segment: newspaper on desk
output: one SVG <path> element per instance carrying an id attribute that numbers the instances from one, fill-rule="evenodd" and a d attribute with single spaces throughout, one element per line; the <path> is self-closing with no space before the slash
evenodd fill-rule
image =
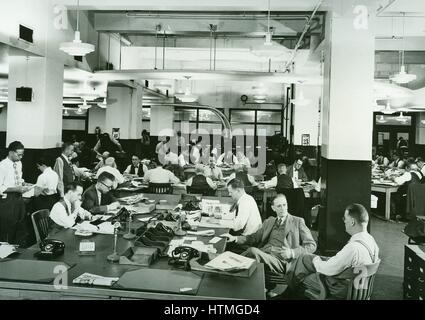
<path id="1" fill-rule="evenodd" d="M 16 247 L 17 246 L 11 245 L 8 243 L 0 243 L 0 259 L 4 259 L 8 257 L 12 254 L 16 252 L 17 252 Z"/>
<path id="2" fill-rule="evenodd" d="M 201 221 L 199 222 L 193 222 L 193 223 L 189 221 L 189 224 L 194 226 L 208 228 L 217 228 L 232 229 L 234 225 L 234 221 L 232 220 L 227 220 L 211 218 L 202 217 Z"/>
<path id="3" fill-rule="evenodd" d="M 205 268 L 222 271 L 248 270 L 256 260 L 249 258 L 234 253 L 229 251 L 226 251 L 215 258 L 203 266 L 206 267 Z"/>
<path id="4" fill-rule="evenodd" d="M 114 283 L 118 281 L 120 279 L 117 277 L 105 277 L 93 274 L 88 273 L 84 273 L 78 277 L 73 280 L 74 285 L 75 284 L 90 285 L 102 286 L 111 287 Z"/>
<path id="5" fill-rule="evenodd" d="M 235 213 L 234 211 L 230 211 L 231 206 L 230 204 L 226 204 L 220 203 L 220 201 L 219 200 L 215 200 L 203 199 L 200 205 L 202 212 L 206 213 L 210 216 L 215 216 L 215 217 L 219 216 L 224 220 L 234 220 L 235 218 Z"/>
<path id="6" fill-rule="evenodd" d="M 102 223 L 97 226 L 93 225 L 88 221 L 83 221 L 83 222 L 73 227 L 73 229 L 78 231 L 81 232 L 88 232 L 102 234 L 114 234 L 114 227 L 111 222 L 107 221 Z"/>

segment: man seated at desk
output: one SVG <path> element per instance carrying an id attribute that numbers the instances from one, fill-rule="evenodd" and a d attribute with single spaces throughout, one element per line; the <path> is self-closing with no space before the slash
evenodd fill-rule
<path id="1" fill-rule="evenodd" d="M 112 194 L 111 191 L 114 185 L 114 176 L 108 172 L 104 172 L 99 175 L 97 182 L 86 190 L 83 195 L 82 207 L 87 210 L 94 214 L 105 214 L 111 211 L 118 209 L 120 205 Z"/>
<path id="2" fill-rule="evenodd" d="M 178 165 L 179 163 L 179 156 L 175 153 L 170 150 L 172 149 L 169 149 L 166 153 L 164 157 L 163 163 L 166 164 Z"/>
<path id="3" fill-rule="evenodd" d="M 205 168 L 205 175 L 213 180 L 220 181 L 224 179 L 224 177 L 221 169 L 217 167 L 215 161 L 213 157 L 210 157 L 209 162 L 209 166 Z"/>
<path id="4" fill-rule="evenodd" d="M 258 183 L 256 182 L 254 177 L 248 174 L 248 167 L 244 165 L 240 164 L 238 164 L 234 166 L 234 168 L 235 172 L 230 175 L 229 179 L 231 180 L 237 178 L 235 179 L 241 180 L 244 184 L 245 187 L 254 186 L 258 186 Z"/>
<path id="5" fill-rule="evenodd" d="M 232 150 L 228 150 L 227 152 L 220 155 L 217 160 L 217 164 L 218 166 L 227 165 L 231 165 L 238 164 L 238 162 L 237 157 L 233 154 Z"/>
<path id="6" fill-rule="evenodd" d="M 50 213 L 51 220 L 55 223 L 54 227 L 55 229 L 60 228 L 71 228 L 76 225 L 77 216 L 83 220 L 87 219 L 91 220 L 91 213 L 87 211 L 80 206 L 81 202 L 81 197 L 83 192 L 83 188 L 78 182 L 74 182 L 65 186 L 64 191 L 64 197 L 58 202 L 54 205 Z"/>
<path id="7" fill-rule="evenodd" d="M 178 157 L 178 163 L 180 167 L 184 167 L 190 164 L 189 160 L 190 154 L 189 155 L 189 150 L 186 149 L 185 151 L 184 149 Z"/>
<path id="8" fill-rule="evenodd" d="M 110 153 L 107 151 L 105 151 L 100 158 L 101 158 L 99 162 L 97 164 L 94 169 L 95 172 L 99 170 L 99 169 L 105 165 L 105 161 L 110 157 Z"/>
<path id="9" fill-rule="evenodd" d="M 264 221 L 260 229 L 253 234 L 246 236 L 232 236 L 229 234 L 222 235 L 228 238 L 229 242 L 234 242 L 240 245 L 247 245 L 252 246 L 247 250 L 242 255 L 256 259 L 258 262 L 263 263 L 272 271 L 278 273 L 285 273 L 288 269 L 289 263 L 303 254 L 316 252 L 316 244 L 310 231 L 302 218 L 296 217 L 288 213 L 288 206 L 286 197 L 282 194 L 278 194 L 272 201 L 272 210 L 276 213 L 277 217 L 271 217 Z"/>
<path id="10" fill-rule="evenodd" d="M 250 235 L 256 232 L 261 227 L 262 221 L 257 204 L 252 196 L 246 194 L 245 189 L 243 182 L 237 179 L 234 179 L 229 182 L 227 187 L 230 196 L 235 202 L 234 208 L 236 215 L 236 217 L 233 223 L 232 230 L 231 232 L 235 235 L 239 235 L 246 236 Z"/>
<path id="11" fill-rule="evenodd" d="M 294 163 L 294 164 L 288 167 L 287 170 L 287 175 L 291 178 L 292 178 L 294 185 L 295 188 L 300 188 L 299 182 L 302 181 L 302 182 L 306 182 L 309 180 L 303 168 L 303 163 L 301 158 L 297 158 Z"/>
<path id="12" fill-rule="evenodd" d="M 270 180 L 263 183 L 261 184 L 267 189 L 272 188 L 276 188 L 276 190 L 289 189 L 293 189 L 294 185 L 292 179 L 287 174 L 287 169 L 286 164 L 280 163 L 277 168 L 278 174 L 278 175 L 274 177 Z"/>
<path id="13" fill-rule="evenodd" d="M 126 181 L 125 180 L 122 174 L 118 171 L 117 166 L 115 160 L 115 158 L 111 157 L 109 157 L 109 158 L 105 160 L 105 165 L 97 171 L 96 178 L 98 178 L 102 173 L 107 172 L 113 175 L 114 177 L 114 184 L 113 189 L 117 189 L 118 185 L 122 184 Z"/>
<path id="14" fill-rule="evenodd" d="M 140 158 L 136 155 L 133 155 L 132 158 L 132 164 L 128 166 L 124 172 L 124 174 L 135 175 L 139 177 L 144 177 L 144 176 L 148 171 L 148 169 L 146 165 L 141 163 L 141 162 Z"/>
<path id="15" fill-rule="evenodd" d="M 191 177 L 186 183 L 186 186 L 189 187 L 192 193 L 209 194 L 214 194 L 214 192 L 217 188 L 217 185 L 213 182 L 211 178 L 207 177 L 205 173 L 205 169 L 203 165 L 199 164 L 195 166 L 195 176 Z"/>
<path id="16" fill-rule="evenodd" d="M 288 273 L 288 288 L 284 293 L 282 297 L 290 297 L 305 296 L 306 291 L 312 293 L 316 296 L 324 289 L 332 298 L 341 299 L 345 299 L 347 295 L 349 280 L 342 275 L 343 271 L 352 268 L 370 264 L 378 262 L 379 256 L 379 249 L 373 237 L 368 233 L 367 228 L 369 217 L 367 210 L 361 204 L 352 204 L 346 208 L 343 219 L 346 231 L 351 237 L 347 244 L 334 256 L 328 259 L 311 254 L 307 254 L 298 258 L 293 264 Z M 324 275 L 324 282 L 320 279 L 319 274 Z"/>
<path id="17" fill-rule="evenodd" d="M 164 169 L 162 164 L 160 163 L 153 163 L 156 167 L 155 169 L 151 169 L 145 174 L 144 181 L 148 183 L 163 184 L 172 183 L 170 184 L 175 184 L 180 183 L 180 181 L 171 171 Z"/>

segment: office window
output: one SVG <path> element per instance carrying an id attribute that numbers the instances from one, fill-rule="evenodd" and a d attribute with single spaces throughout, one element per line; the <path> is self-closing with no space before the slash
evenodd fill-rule
<path id="1" fill-rule="evenodd" d="M 264 132 L 266 136 L 273 136 L 277 132 L 281 132 L 282 116 L 282 112 L 277 110 L 248 110 L 230 109 L 230 115 L 232 127 L 234 129 L 240 128 L 241 129 L 254 129 L 255 131 L 254 135 L 257 136 Z"/>
<path id="2" fill-rule="evenodd" d="M 255 122 L 255 111 L 235 110 L 231 110 L 231 119 L 232 123 L 242 122 L 246 122 L 251 123 Z"/>

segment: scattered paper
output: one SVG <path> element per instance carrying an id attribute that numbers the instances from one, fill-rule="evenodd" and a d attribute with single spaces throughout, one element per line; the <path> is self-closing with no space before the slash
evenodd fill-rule
<path id="1" fill-rule="evenodd" d="M 234 253 L 229 251 L 226 251 L 215 258 L 206 264 L 205 265 L 206 268 L 223 271 L 241 270 L 245 270 L 250 268 L 255 261 L 254 259 L 248 258 Z"/>
<path id="2" fill-rule="evenodd" d="M 197 239 L 197 237 L 184 237 L 183 240 L 186 241 L 196 241 Z"/>
<path id="3" fill-rule="evenodd" d="M 12 254 L 16 252 L 16 247 L 8 244 L 3 244 L 1 245 L 0 246 L 0 259 L 4 259 L 11 255 Z"/>
<path id="4" fill-rule="evenodd" d="M 202 236 L 206 237 L 210 237 L 215 235 L 215 230 L 203 230 L 201 231 L 187 231 L 187 234 L 192 235 Z"/>
<path id="5" fill-rule="evenodd" d="M 224 238 L 217 237 L 215 237 L 209 241 L 209 243 L 214 244 L 215 244 L 222 240 Z"/>
<path id="6" fill-rule="evenodd" d="M 85 284 L 89 285 L 106 286 L 110 287 L 113 283 L 117 282 L 120 278 L 109 277 L 105 277 L 93 274 L 88 273 L 84 273 L 78 277 L 73 280 L 74 285 L 75 284 Z"/>

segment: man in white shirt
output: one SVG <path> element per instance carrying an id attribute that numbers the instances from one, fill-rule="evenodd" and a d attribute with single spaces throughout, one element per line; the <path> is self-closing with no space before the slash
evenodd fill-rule
<path id="1" fill-rule="evenodd" d="M 98 178 L 103 172 L 107 172 L 113 175 L 115 179 L 114 180 L 114 188 L 115 190 L 118 186 L 118 185 L 122 184 L 126 181 L 125 180 L 122 174 L 118 171 L 117 166 L 113 157 L 109 158 L 105 160 L 105 165 L 97 171 L 96 178 Z"/>
<path id="2" fill-rule="evenodd" d="M 251 165 L 250 161 L 245 155 L 242 151 L 238 151 L 236 155 L 238 163 L 249 168 L 251 167 Z"/>
<path id="3" fill-rule="evenodd" d="M 162 164 L 158 163 L 155 169 L 150 170 L 145 174 L 144 181 L 148 183 L 164 184 L 169 183 L 175 184 L 180 183 L 180 181 L 171 171 L 167 170 L 162 167 Z"/>
<path id="4" fill-rule="evenodd" d="M 179 165 L 179 156 L 175 153 L 170 150 L 165 154 L 164 159 L 164 165 L 170 164 L 175 165 Z"/>
<path id="5" fill-rule="evenodd" d="M 64 193 L 65 193 L 63 199 L 55 204 L 52 209 L 50 213 L 50 217 L 55 224 L 55 229 L 59 229 L 64 228 L 68 229 L 73 227 L 76 223 L 78 216 L 83 220 L 90 220 L 92 216 L 91 213 L 83 209 L 80 205 L 83 191 L 83 187 L 79 184 L 75 182 L 65 186 Z"/>
<path id="6" fill-rule="evenodd" d="M 419 157 L 417 158 L 416 159 L 416 163 L 419 169 L 424 176 L 425 176 L 425 160 L 424 162 L 423 158 Z"/>
<path id="7" fill-rule="evenodd" d="M 72 166 L 70 159 L 74 151 L 74 146 L 70 143 L 64 143 L 62 147 L 62 154 L 56 160 L 54 167 L 54 171 L 58 174 L 59 178 L 58 183 L 58 190 L 62 198 L 64 195 L 64 186 L 71 183 L 75 181 L 75 173 Z"/>
<path id="8" fill-rule="evenodd" d="M 217 160 L 217 165 L 220 166 L 224 164 L 231 165 L 237 164 L 239 163 L 237 157 L 233 154 L 232 150 L 228 150 L 227 152 L 220 155 Z"/>
<path id="9" fill-rule="evenodd" d="M 224 177 L 221 169 L 216 166 L 215 161 L 213 157 L 210 157 L 209 162 L 209 166 L 205 168 L 205 175 L 213 180 L 219 181 L 224 179 Z"/>
<path id="10" fill-rule="evenodd" d="M 182 151 L 178 158 L 178 163 L 180 167 L 186 167 L 184 166 L 189 165 L 189 152 L 186 148 L 186 150 Z"/>
<path id="11" fill-rule="evenodd" d="M 58 201 L 58 193 L 57 189 L 58 183 L 59 178 L 56 172 L 49 166 L 50 162 L 44 157 L 40 157 L 36 162 L 38 170 L 42 172 L 39 176 L 37 180 L 34 194 L 35 196 L 35 204 L 36 210 L 48 209 L 52 209 L 53 205 Z"/>
<path id="12" fill-rule="evenodd" d="M 334 256 L 330 258 L 324 258 L 314 255 L 305 255 L 297 259 L 290 271 L 288 277 L 289 291 L 285 293 L 285 296 L 295 295 L 300 294 L 304 296 L 307 292 L 309 296 L 320 296 L 320 292 L 327 291 L 332 298 L 345 299 L 348 287 L 348 282 L 341 273 L 346 270 L 352 268 L 360 268 L 365 265 L 376 263 L 379 259 L 379 249 L 373 237 L 368 233 L 367 228 L 369 217 L 367 210 L 361 204 L 352 204 L 346 208 L 343 219 L 346 232 L 352 236 L 347 244 Z M 319 274 L 325 275 L 324 282 L 321 281 Z"/>
<path id="13" fill-rule="evenodd" d="M 227 187 L 230 196 L 235 202 L 236 217 L 233 223 L 232 230 L 234 235 L 238 235 L 247 236 L 252 234 L 259 230 L 262 224 L 261 216 L 260 215 L 257 204 L 254 198 L 245 192 L 244 185 L 239 179 L 234 179 L 229 182 Z"/>
<path id="14" fill-rule="evenodd" d="M 8 147 L 8 156 L 0 162 L 0 242 L 7 242 L 15 244 L 24 245 L 26 244 L 26 233 L 25 222 L 26 214 L 25 205 L 22 199 L 22 195 L 31 189 L 29 186 L 25 186 L 22 177 L 22 165 L 21 160 L 24 154 L 24 147 L 20 141 L 14 141 Z"/>

